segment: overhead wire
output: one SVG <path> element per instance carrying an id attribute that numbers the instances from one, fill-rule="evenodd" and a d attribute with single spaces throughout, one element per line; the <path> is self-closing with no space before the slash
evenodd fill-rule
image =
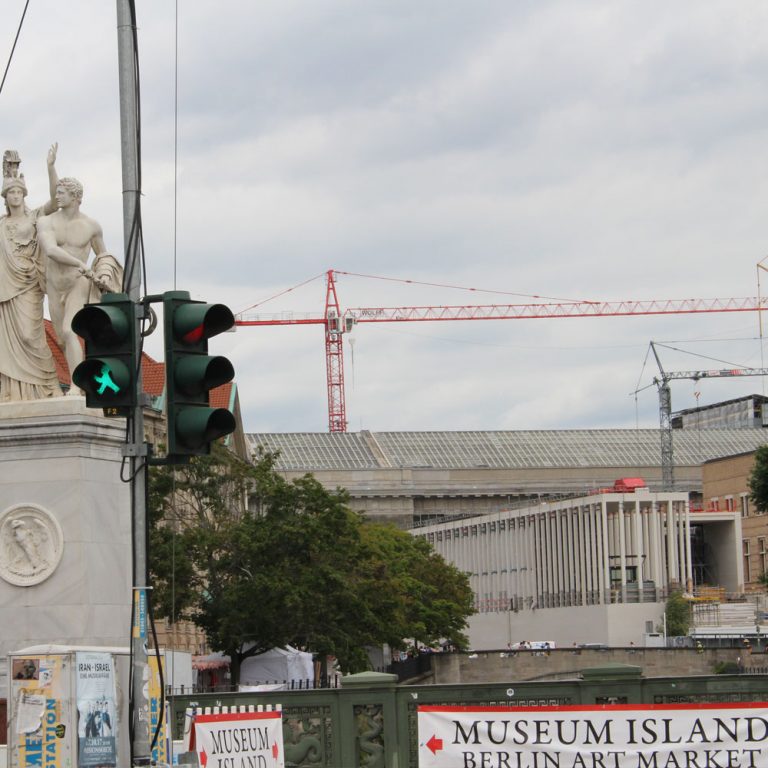
<path id="1" fill-rule="evenodd" d="M 0 82 L 0 94 L 2 92 L 10 67 L 25 18 L 29 4 L 29 0 L 26 1 L 18 27 L 6 66 L 2 79 Z"/>

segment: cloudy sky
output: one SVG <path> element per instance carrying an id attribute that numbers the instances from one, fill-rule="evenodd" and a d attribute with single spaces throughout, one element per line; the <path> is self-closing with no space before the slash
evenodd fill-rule
<path id="1" fill-rule="evenodd" d="M 337 286 L 342 307 L 527 303 L 539 296 L 565 301 L 757 296 L 757 263 L 768 255 L 768 5 L 758 0 L 636 0 L 473 0 L 350 1 L 320 0 L 137 0 L 142 101 L 143 211 L 149 294 L 184 288 L 197 298 L 226 303 L 235 311 L 322 313 L 327 269 L 342 271 Z M 664 342 L 663 363 L 668 370 L 765 365 L 755 313 L 688 316 L 360 325 L 344 340 L 349 430 L 540 429 L 657 426 L 656 362 L 646 358 L 650 341 Z M 79 177 L 86 187 L 83 210 L 102 222 L 108 247 L 119 254 L 123 246 L 116 10 L 114 2 L 32 0 L 0 99 L 3 146 L 20 150 L 33 206 L 46 197 L 45 155 L 51 142 L 60 142 L 58 172 Z M 240 328 L 210 344 L 234 362 L 247 431 L 325 431 L 328 426 L 322 327 Z M 675 410 L 766 390 L 761 377 L 672 383 Z M 26 0 L 5 0 L 0 61 L 4 69 Z M 163 357 L 157 335 L 146 342 L 149 353 Z"/>

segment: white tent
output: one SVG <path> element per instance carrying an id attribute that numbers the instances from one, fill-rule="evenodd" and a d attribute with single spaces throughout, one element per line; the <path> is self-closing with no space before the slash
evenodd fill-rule
<path id="1" fill-rule="evenodd" d="M 258 655 L 246 659 L 242 662 L 240 672 L 240 684 L 244 686 L 260 685 L 278 682 L 298 685 L 300 680 L 304 687 L 313 685 L 314 673 L 312 654 L 300 651 L 290 646 L 284 648 L 275 648 Z"/>

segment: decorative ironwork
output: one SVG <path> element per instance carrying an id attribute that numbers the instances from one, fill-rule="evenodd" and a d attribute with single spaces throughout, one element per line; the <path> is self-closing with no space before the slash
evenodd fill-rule
<path id="1" fill-rule="evenodd" d="M 330 768 L 334 765 L 332 743 L 332 724 L 330 706 L 317 706 L 315 707 L 288 707 L 283 709 L 283 734 L 286 763 L 286 768 L 307 768 L 311 766 L 320 766 L 324 768 Z"/>
<path id="2" fill-rule="evenodd" d="M 383 732 L 383 706 L 379 704 L 369 704 L 354 706 L 354 716 L 357 729 L 358 749 L 358 767 L 363 768 L 385 768 L 385 758 Z"/>

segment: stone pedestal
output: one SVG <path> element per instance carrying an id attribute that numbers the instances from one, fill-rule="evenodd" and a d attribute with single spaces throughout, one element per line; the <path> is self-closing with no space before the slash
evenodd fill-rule
<path id="1" fill-rule="evenodd" d="M 131 616 L 131 533 L 130 484 L 120 480 L 126 419 L 102 417 L 101 412 L 86 408 L 84 398 L 69 396 L 31 402 L 0 404 L 0 698 L 7 697 L 6 658 L 10 651 L 37 644 L 120 646 L 129 643 Z M 121 472 L 126 479 L 130 470 L 127 463 Z"/>

